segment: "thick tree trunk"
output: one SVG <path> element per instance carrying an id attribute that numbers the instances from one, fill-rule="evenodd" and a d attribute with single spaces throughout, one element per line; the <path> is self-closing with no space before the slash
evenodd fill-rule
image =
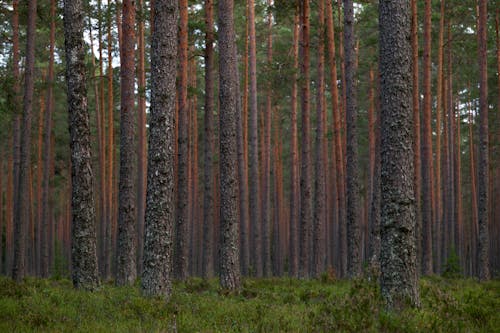
<path id="1" fill-rule="evenodd" d="M 315 158 L 315 178 L 314 209 L 313 254 L 312 275 L 317 278 L 324 271 L 325 261 L 325 238 L 326 216 L 326 171 L 326 158 L 324 148 L 326 137 L 324 130 L 324 126 L 326 122 L 324 97 L 325 91 L 325 80 L 324 73 L 325 69 L 324 58 L 324 25 L 325 21 L 324 12 L 324 0 L 319 0 L 318 9 L 319 26 L 318 29 L 318 51 L 317 78 L 318 84 L 317 89 L 316 112 L 316 135 Z"/>
<path id="2" fill-rule="evenodd" d="M 118 242 L 117 251 L 117 285 L 128 285 L 133 284 L 137 276 L 136 257 L 136 217 L 135 206 L 136 202 L 134 184 L 134 153 L 135 119 L 134 112 L 135 104 L 134 99 L 135 79 L 135 0 L 125 0 L 123 3 L 122 18 L 122 28 L 123 40 L 121 44 L 121 65 L 120 69 L 121 87 L 120 135 L 120 163 L 119 196 Z"/>
<path id="3" fill-rule="evenodd" d="M 30 217 L 29 188 L 29 174 L 31 166 L 31 131 L 32 111 L 34 84 L 35 43 L 37 6 L 36 0 L 31 0 L 28 5 L 28 21 L 27 34 L 26 57 L 23 107 L 23 115 L 21 135 L 20 165 L 18 179 L 17 205 L 14 216 L 14 263 L 12 271 L 12 275 L 13 279 L 19 282 L 23 279 L 26 273 L 25 267 L 26 233 Z"/>
<path id="4" fill-rule="evenodd" d="M 189 256 L 189 244 L 188 240 L 189 222 L 189 201 L 188 178 L 188 156 L 189 152 L 188 143 L 188 114 L 189 112 L 187 100 L 188 60 L 188 0 L 179 0 L 180 23 L 179 28 L 179 54 L 178 101 L 178 147 L 177 151 L 178 161 L 176 224 L 174 271 L 175 276 L 181 280 L 186 279 L 188 274 Z"/>
<path id="5" fill-rule="evenodd" d="M 152 76 L 150 127 L 148 158 L 148 174 L 144 247 L 144 259 L 141 283 L 142 294 L 149 296 L 160 296 L 168 299 L 171 295 L 173 254 L 173 240 L 175 212 L 174 191 L 174 123 L 175 105 L 177 49 L 177 32 L 178 4 L 176 0 L 155 0 L 154 7 L 155 15 L 153 24 L 151 70 Z"/>
<path id="6" fill-rule="evenodd" d="M 487 0 L 479 0 L 479 27 L 478 31 L 479 47 L 478 57 L 480 73 L 480 78 L 479 115 L 480 119 L 479 136 L 479 155 L 478 178 L 478 213 L 479 235 L 478 249 L 479 263 L 479 280 L 484 281 L 490 279 L 489 262 L 489 248 L 488 211 L 489 162 L 488 113 L 487 56 Z"/>
<path id="7" fill-rule="evenodd" d="M 432 150 L 431 105 L 432 100 L 431 91 L 431 0 L 425 0 L 424 27 L 424 43 L 423 94 L 424 96 L 423 109 L 422 165 L 422 264 L 421 268 L 424 275 L 429 275 L 433 273 L 432 260 L 432 236 L 431 232 L 432 228 L 432 157 L 433 157 Z"/>
<path id="8" fill-rule="evenodd" d="M 346 130 L 347 144 L 346 148 L 347 166 L 347 238 L 348 260 L 348 275 L 353 278 L 361 275 L 361 257 L 360 248 L 361 244 L 360 235 L 360 217 L 358 163 L 357 118 L 357 103 L 355 55 L 354 17 L 353 2 L 350 0 L 344 0 L 344 42 L 346 85 L 346 102 L 345 106 L 346 116 Z"/>
<path id="9" fill-rule="evenodd" d="M 410 41 L 410 28 L 411 24 L 410 5 L 408 0 L 397 2 L 382 0 L 379 7 L 380 41 L 381 105 L 381 161 L 382 165 L 381 176 L 382 192 L 381 203 L 382 207 L 381 226 L 382 245 L 381 250 L 381 292 L 389 307 L 401 308 L 408 304 L 418 306 L 419 300 L 415 229 L 416 225 L 413 174 L 413 130 L 412 89 L 412 57 Z"/>
<path id="10" fill-rule="evenodd" d="M 205 51 L 205 105 L 204 109 L 205 113 L 204 124 L 204 206 L 203 229 L 203 257 L 202 276 L 207 279 L 212 277 L 214 273 L 213 247 L 214 221 L 215 214 L 214 207 L 214 197 L 215 193 L 214 182 L 214 166 L 213 157 L 215 153 L 214 144 L 214 52 L 213 45 L 214 43 L 213 0 L 205 0 L 205 7 L 206 40 Z"/>
<path id="11" fill-rule="evenodd" d="M 290 235 L 289 242 L 289 275 L 293 277 L 298 277 L 299 245 L 298 231 L 300 208 L 300 199 L 299 164 L 298 141 L 297 108 L 298 76 L 298 59 L 299 37 L 299 15 L 297 7 L 294 17 L 293 35 L 294 41 L 293 40 L 294 74 L 292 85 L 291 102 L 291 143 L 290 192 L 290 226 L 289 230 Z"/>
<path id="12" fill-rule="evenodd" d="M 309 0 L 302 0 L 300 3 L 300 24 L 301 28 L 299 56 L 300 60 L 300 73 L 301 77 L 300 84 L 301 110 L 302 115 L 301 136 L 302 134 L 301 157 L 300 189 L 301 201 L 300 205 L 300 240 L 299 249 L 300 253 L 299 268 L 299 278 L 307 278 L 309 275 L 311 235 L 313 218 L 312 203 L 312 186 L 311 151 L 310 134 L 311 130 L 310 117 L 310 75 L 309 71 L 310 63 L 309 37 L 310 23 L 310 13 Z"/>
<path id="13" fill-rule="evenodd" d="M 235 165 L 237 161 L 237 119 L 239 92 L 236 42 L 235 37 L 233 11 L 233 0 L 219 0 L 218 7 L 219 45 L 219 67 L 220 83 L 219 90 L 220 112 L 220 179 L 221 207 L 220 228 L 221 234 L 220 247 L 220 269 L 219 273 L 221 288 L 231 290 L 240 288 L 239 242 L 238 185 L 237 171 Z"/>
<path id="14" fill-rule="evenodd" d="M 64 19 L 66 66 L 66 77 L 67 83 L 72 171 L 72 276 L 74 287 L 83 289 L 94 290 L 99 286 L 97 262 L 93 184 L 93 177 L 91 163 L 90 130 L 89 125 L 89 114 L 87 108 L 87 96 L 85 75 L 83 30 L 84 26 L 83 17 L 83 5 L 81 0 L 66 0 L 64 4 Z"/>

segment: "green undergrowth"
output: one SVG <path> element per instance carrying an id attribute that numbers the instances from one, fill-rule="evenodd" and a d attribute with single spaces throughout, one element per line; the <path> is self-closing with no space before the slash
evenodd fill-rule
<path id="1" fill-rule="evenodd" d="M 240 292 L 227 294 L 221 291 L 215 280 L 207 282 L 200 279 L 191 279 L 184 283 L 175 284 L 172 298 L 169 302 L 141 297 L 138 286 L 130 287 L 116 287 L 111 284 L 104 284 L 98 292 L 86 292 L 74 290 L 69 280 L 47 280 L 28 278 L 20 285 L 5 277 L 0 277 L 0 332 L 380 332 L 500 332 L 500 284 L 498 280 L 480 284 L 472 280 L 433 278 L 422 279 L 420 285 L 422 308 L 395 313 L 385 311 L 377 284 L 366 280 L 345 281 L 278 279 L 246 279 Z"/>

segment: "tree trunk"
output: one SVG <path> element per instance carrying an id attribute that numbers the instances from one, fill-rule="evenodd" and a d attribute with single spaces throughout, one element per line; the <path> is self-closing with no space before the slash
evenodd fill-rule
<path id="1" fill-rule="evenodd" d="M 251 247 L 253 250 L 253 255 L 251 258 L 251 263 L 257 277 L 262 277 L 262 258 L 261 235 L 261 228 L 260 221 L 261 217 L 259 177 L 260 177 L 259 169 L 258 134 L 257 74 L 256 55 L 255 7 L 254 0 L 248 0 L 249 11 L 248 15 L 249 27 L 249 43 L 250 95 L 250 113 L 249 136 L 250 140 L 249 155 L 250 174 L 249 175 L 249 204 L 251 231 Z"/>
<path id="2" fill-rule="evenodd" d="M 360 218 L 359 191 L 358 166 L 357 119 L 357 104 L 355 54 L 354 17 L 353 2 L 350 0 L 344 0 L 344 42 L 346 85 L 346 130 L 347 144 L 346 148 L 347 166 L 347 237 L 348 259 L 348 275 L 355 278 L 361 274 L 360 241 Z"/>
<path id="3" fill-rule="evenodd" d="M 214 51 L 213 47 L 214 41 L 213 0 L 205 0 L 205 7 L 206 40 L 205 51 L 205 98 L 204 139 L 204 196 L 203 239 L 203 257 L 202 276 L 206 279 L 212 278 L 214 272 L 213 249 L 214 219 L 215 215 L 214 206 L 214 197 L 215 193 L 214 182 L 214 166 L 213 157 L 215 153 L 214 144 Z"/>
<path id="4" fill-rule="evenodd" d="M 189 230 L 189 201 L 188 178 L 188 156 L 189 152 L 188 143 L 188 115 L 189 111 L 187 102 L 188 58 L 188 0 L 179 0 L 180 23 L 179 28 L 179 66 L 178 89 L 178 148 L 177 152 L 178 156 L 177 201 L 176 216 L 176 229 L 175 246 L 174 273 L 177 278 L 181 280 L 186 279 L 188 274 L 189 252 L 188 232 Z"/>
<path id="5" fill-rule="evenodd" d="M 309 0 L 302 0 L 300 3 L 300 23 L 301 27 L 300 34 L 300 47 L 299 51 L 300 71 L 301 78 L 300 83 L 300 90 L 302 117 L 301 138 L 302 142 L 301 149 L 301 162 L 300 185 L 301 198 L 300 201 L 300 243 L 299 278 L 307 278 L 309 275 L 311 232 L 313 219 L 312 202 L 312 188 L 311 151 L 310 134 L 311 130 L 310 117 L 310 81 L 310 75 L 309 71 L 310 63 L 309 36 L 310 25 L 309 21 Z"/>
<path id="6" fill-rule="evenodd" d="M 489 147 L 488 128 L 488 113 L 487 56 L 487 0 L 479 0 L 479 26 L 478 30 L 479 48 L 478 57 L 480 73 L 480 78 L 479 115 L 480 119 L 479 136 L 479 155 L 478 178 L 478 213 L 479 235 L 478 249 L 479 263 L 479 278 L 481 281 L 490 280 L 489 260 L 488 204 L 489 168 L 489 156 L 488 151 Z"/>
<path id="7" fill-rule="evenodd" d="M 128 285 L 133 284 L 137 276 L 136 257 L 136 217 L 135 206 L 136 202 L 134 184 L 134 139 L 135 133 L 134 118 L 135 60 L 135 4 L 133 0 L 124 0 L 122 10 L 122 29 L 123 39 L 121 45 L 121 65 L 120 69 L 121 89 L 120 132 L 120 162 L 118 240 L 117 253 L 117 276 L 116 281 L 117 285 Z"/>
<path id="8" fill-rule="evenodd" d="M 36 206 L 37 212 L 36 212 L 35 235 L 35 256 L 34 260 L 35 268 L 35 276 L 41 276 L 41 250 L 42 246 L 41 244 L 43 220 L 43 209 L 42 205 L 43 197 L 42 191 L 43 187 L 43 169 L 42 165 L 43 157 L 43 149 L 44 127 L 45 114 L 47 113 L 43 93 L 39 93 L 39 109 L 38 128 L 37 151 L 36 174 Z M 46 82 L 45 71 L 42 71 L 42 80 Z"/>
<path id="9" fill-rule="evenodd" d="M 145 65 L 145 39 L 144 22 L 145 18 L 144 13 L 146 7 L 143 0 L 138 0 L 138 9 L 141 14 L 138 20 L 138 58 L 137 76 L 139 93 L 138 102 L 138 143 L 137 148 L 138 164 L 137 177 L 138 175 L 137 186 L 137 254 L 137 268 L 139 276 L 142 271 L 143 248 L 144 232 L 144 223 L 146 196 L 147 154 L 146 140 L 147 138 L 146 131 L 147 122 L 146 107 L 146 88 Z"/>
<path id="10" fill-rule="evenodd" d="M 83 29 L 84 25 L 82 13 L 84 8 L 81 0 L 66 0 L 64 4 L 64 19 L 66 66 L 66 77 L 67 83 L 72 170 L 72 276 L 74 287 L 83 289 L 94 290 L 99 286 L 97 262 L 93 184 L 93 178 L 91 162 L 89 115 L 87 108 L 87 95 L 85 77 Z"/>
<path id="11" fill-rule="evenodd" d="M 318 9 L 319 24 L 318 31 L 319 31 L 318 38 L 317 90 L 316 113 L 316 117 L 317 121 L 316 126 L 315 167 L 314 220 L 313 243 L 313 254 L 312 275 L 317 278 L 324 271 L 325 257 L 325 238 L 326 216 L 326 174 L 325 170 L 326 158 L 324 150 L 326 135 L 324 131 L 324 126 L 326 122 L 324 98 L 325 91 L 324 64 L 324 23 L 325 19 L 324 14 L 324 0 L 319 0 Z"/>
<path id="12" fill-rule="evenodd" d="M 249 207 L 248 172 L 248 157 L 247 132 L 248 86 L 248 19 L 246 21 L 244 64 L 244 75 L 243 98 L 243 106 L 239 113 L 238 122 L 238 131 L 237 135 L 238 145 L 238 167 L 240 206 L 240 257 L 241 271 L 244 276 L 248 276 L 249 260 L 249 221 L 250 217 Z M 246 11 L 248 15 L 248 2 L 246 5 Z M 212 27 L 213 23 L 209 26 Z"/>
<path id="13" fill-rule="evenodd" d="M 234 26 L 233 11 L 233 0 L 219 0 L 218 6 L 219 46 L 219 65 L 220 85 L 219 90 L 220 112 L 220 179 L 221 207 L 220 228 L 221 234 L 220 247 L 220 284 L 223 289 L 234 290 L 240 287 L 239 259 L 238 188 L 238 180 L 236 167 L 237 159 L 237 120 L 239 92 L 238 81 L 237 55 Z"/>
<path id="14" fill-rule="evenodd" d="M 30 216 L 29 191 L 30 186 L 29 181 L 29 174 L 31 166 L 31 133 L 32 111 L 34 84 L 35 42 L 36 26 L 37 4 L 36 0 L 31 0 L 28 5 L 28 19 L 27 34 L 26 55 L 23 109 L 23 115 L 21 135 L 20 163 L 18 181 L 18 191 L 16 194 L 18 204 L 15 210 L 14 219 L 14 264 L 12 272 L 13 279 L 17 282 L 21 282 L 26 273 L 25 267 L 26 233 L 26 228 L 28 225 Z"/>
<path id="15" fill-rule="evenodd" d="M 177 51 L 177 32 L 178 4 L 176 0 L 155 0 L 154 7 L 155 12 L 153 26 L 151 68 L 152 78 L 150 128 L 148 158 L 148 175 L 145 226 L 144 251 L 144 258 L 141 285 L 142 294 L 149 296 L 159 296 L 170 299 L 172 285 L 173 239 L 175 213 L 174 190 L 174 127 Z"/>
<path id="16" fill-rule="evenodd" d="M 431 0 L 425 0 L 424 27 L 424 43 L 423 94 L 424 96 L 423 109 L 422 165 L 422 264 L 421 268 L 424 275 L 429 275 L 433 273 L 432 260 L 432 236 L 431 232 L 432 220 L 432 155 L 432 139 L 431 116 L 431 104 L 432 100 L 431 91 Z"/>
<path id="17" fill-rule="evenodd" d="M 416 223 L 413 182 L 413 139 L 412 80 L 412 57 L 410 39 L 411 18 L 409 0 L 398 2 L 382 0 L 379 7 L 380 41 L 381 101 L 381 161 L 382 165 L 381 176 L 382 192 L 381 203 L 382 207 L 381 226 L 381 292 L 390 308 L 402 308 L 408 304 L 415 306 L 419 305 L 419 299 L 415 233 Z"/>
<path id="18" fill-rule="evenodd" d="M 270 79 L 267 83 L 266 100 L 266 106 L 263 118 L 264 126 L 264 131 L 263 135 L 264 139 L 263 151 L 262 176 L 262 245 L 263 273 L 264 277 L 268 277 L 272 275 L 271 268 L 271 209 L 271 136 L 272 114 L 272 91 L 273 87 Z M 268 33 L 267 50 L 267 63 L 270 71 L 272 67 L 273 53 L 273 43 L 272 34 L 273 18 L 271 10 L 271 0 L 267 0 L 268 9 L 267 18 Z"/>
<path id="19" fill-rule="evenodd" d="M 299 37 L 299 17 L 298 8 L 296 8 L 294 17 L 293 30 L 293 53 L 294 61 L 293 65 L 294 71 L 292 86 L 291 101 L 291 144 L 290 191 L 290 227 L 289 250 L 289 275 L 292 277 L 298 277 L 299 242 L 298 231 L 300 208 L 300 199 L 299 164 L 298 141 L 297 111 L 298 71 L 298 59 Z"/>

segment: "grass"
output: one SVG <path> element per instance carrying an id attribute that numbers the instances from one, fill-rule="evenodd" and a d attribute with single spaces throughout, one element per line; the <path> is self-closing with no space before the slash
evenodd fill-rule
<path id="1" fill-rule="evenodd" d="M 384 311 L 377 284 L 365 280 L 351 281 L 338 281 L 316 280 L 306 281 L 284 278 L 279 279 L 245 280 L 241 292 L 234 294 L 225 294 L 218 288 L 217 281 L 205 281 L 194 278 L 184 283 L 175 284 L 171 302 L 140 297 L 138 286 L 120 288 L 106 283 L 99 291 L 91 293 L 74 290 L 68 280 L 47 280 L 28 278 L 21 284 L 16 284 L 6 277 L 0 277 L 0 332 L 331 332 L 500 332 L 500 284 L 498 280 L 480 284 L 472 280 L 429 278 L 421 279 L 422 308 L 395 313 Z"/>

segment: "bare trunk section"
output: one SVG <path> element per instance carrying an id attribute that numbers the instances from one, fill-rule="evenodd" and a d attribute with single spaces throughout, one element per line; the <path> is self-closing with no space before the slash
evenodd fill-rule
<path id="1" fill-rule="evenodd" d="M 327 202 L 326 193 L 326 158 L 324 147 L 326 140 L 325 126 L 326 120 L 324 97 L 325 93 L 325 80 L 324 73 L 325 69 L 324 48 L 324 26 L 325 22 L 324 9 L 324 0 L 319 0 L 318 9 L 319 24 L 318 31 L 318 58 L 317 71 L 318 75 L 317 79 L 318 83 L 317 89 L 316 112 L 316 130 L 315 163 L 315 185 L 313 241 L 313 253 L 312 275 L 318 278 L 325 268 L 325 253 L 326 207 Z"/>
<path id="2" fill-rule="evenodd" d="M 432 102 L 431 89 L 431 0 L 425 0 L 424 26 L 423 83 L 423 94 L 424 96 L 423 109 L 422 165 L 422 260 L 421 267 L 423 275 L 429 275 L 433 273 L 432 258 L 432 179 L 433 172 L 432 163 L 433 157 L 432 150 L 431 103 Z"/>
<path id="3" fill-rule="evenodd" d="M 189 152 L 188 141 L 188 126 L 189 112 L 187 100 L 188 60 L 188 0 L 179 0 L 180 23 L 179 28 L 179 54 L 178 103 L 178 151 L 177 149 L 178 163 L 176 223 L 174 274 L 178 279 L 183 280 L 187 278 L 189 262 L 189 244 L 188 240 L 189 222 L 189 201 L 188 178 L 188 156 Z"/>
<path id="4" fill-rule="evenodd" d="M 300 204 L 300 240 L 299 249 L 300 253 L 299 268 L 299 278 L 305 278 L 309 277 L 310 251 L 312 225 L 313 219 L 312 194 L 311 146 L 310 137 L 311 128 L 310 119 L 310 75 L 309 71 L 310 63 L 309 37 L 310 23 L 310 13 L 309 0 L 302 0 L 300 3 L 300 38 L 299 49 L 300 73 L 301 77 L 300 82 L 301 112 L 302 120 L 301 133 L 302 137 L 301 154 L 300 193 L 301 197 Z"/>
<path id="5" fill-rule="evenodd" d="M 204 206 L 203 229 L 203 257 L 202 276 L 206 279 L 213 277 L 214 271 L 213 247 L 214 221 L 215 216 L 214 197 L 215 193 L 214 178 L 214 166 L 213 157 L 215 153 L 214 144 L 214 82 L 215 78 L 214 71 L 214 51 L 213 47 L 214 41 L 213 0 L 205 0 L 205 7 L 206 40 L 205 51 L 205 105 L 204 109 L 205 113 L 204 120 Z"/>
<path id="6" fill-rule="evenodd" d="M 413 176 L 413 139 L 412 80 L 412 56 L 410 38 L 411 17 L 409 0 L 397 2 L 382 0 L 379 9 L 380 43 L 381 101 L 381 161 L 382 165 L 381 176 L 382 193 L 381 202 L 382 207 L 381 226 L 381 292 L 389 307 L 399 309 L 407 305 L 418 306 L 420 302 L 419 298 L 415 232 L 416 224 Z"/>
<path id="7" fill-rule="evenodd" d="M 34 84 L 35 43 L 36 26 L 37 4 L 36 0 L 33 0 L 28 3 L 28 18 L 25 71 L 24 75 L 25 79 L 24 86 L 23 111 L 21 134 L 20 162 L 18 180 L 18 192 L 16 193 L 17 203 L 14 216 L 14 264 L 12 270 L 12 277 L 17 282 L 21 282 L 26 273 L 25 265 L 26 233 L 30 217 L 30 210 L 29 191 L 30 187 L 29 178 L 29 174 L 31 166 L 31 133 L 32 111 Z"/>
<path id="8" fill-rule="evenodd" d="M 99 285 L 97 261 L 93 183 L 91 160 L 89 114 L 87 108 L 87 96 L 85 74 L 83 30 L 84 26 L 83 17 L 83 5 L 81 0 L 66 0 L 64 4 L 64 21 L 66 64 L 66 74 L 68 98 L 72 175 L 72 273 L 73 285 L 77 288 L 92 290 L 96 289 Z"/>
<path id="9" fill-rule="evenodd" d="M 237 126 L 239 91 L 236 42 L 235 37 L 233 11 L 233 0 L 219 0 L 218 7 L 219 47 L 219 70 L 220 80 L 219 84 L 220 118 L 220 191 L 221 195 L 220 224 L 221 237 L 220 242 L 220 267 L 219 274 L 221 288 L 229 290 L 235 290 L 240 288 L 239 237 L 238 180 L 236 167 L 237 159 Z"/>
<path id="10" fill-rule="evenodd" d="M 346 85 L 346 102 L 345 106 L 346 118 L 346 134 L 347 180 L 346 184 L 347 188 L 347 238 L 348 260 L 348 276 L 353 277 L 361 276 L 361 257 L 360 248 L 361 244 L 360 229 L 359 180 L 358 171 L 358 151 L 357 128 L 357 103 L 355 53 L 354 18 L 353 1 L 349 0 L 344 0 L 344 42 Z"/>
<path id="11" fill-rule="evenodd" d="M 293 38 L 293 58 L 294 74 L 292 86 L 291 103 L 291 159 L 290 182 L 291 186 L 290 193 L 290 221 L 289 256 L 289 275 L 293 277 L 298 277 L 299 242 L 298 231 L 300 208 L 300 201 L 299 164 L 298 141 L 297 108 L 298 73 L 298 59 L 299 37 L 299 18 L 298 7 L 294 15 Z"/>
<path id="12" fill-rule="evenodd" d="M 122 10 L 122 29 L 123 39 L 121 45 L 121 64 L 120 68 L 121 88 L 120 133 L 120 167 L 119 190 L 119 209 L 117 259 L 117 285 L 128 285 L 133 284 L 137 276 L 136 255 L 137 238 L 136 233 L 136 215 L 135 206 L 136 202 L 134 184 L 134 167 L 135 157 L 134 153 L 135 121 L 134 111 L 135 105 L 134 101 L 135 77 L 135 0 L 124 0 Z"/>
<path id="13" fill-rule="evenodd" d="M 148 175 L 145 224 L 144 257 L 141 285 L 143 295 L 170 298 L 172 285 L 173 244 L 175 215 L 174 182 L 174 136 L 175 126 L 174 121 L 175 105 L 177 50 L 177 31 L 178 4 L 176 0 L 155 0 L 153 11 L 155 12 L 153 26 L 151 68 L 152 78 L 150 128 L 148 158 Z"/>
<path id="14" fill-rule="evenodd" d="M 484 281 L 490 279 L 489 262 L 489 245 L 488 212 L 489 161 L 488 114 L 487 55 L 487 0 L 479 0 L 479 26 L 478 30 L 479 48 L 478 57 L 480 73 L 480 78 L 479 115 L 480 119 L 479 136 L 479 155 L 478 178 L 478 213 L 479 235 L 478 249 L 479 269 L 479 280 Z"/>

